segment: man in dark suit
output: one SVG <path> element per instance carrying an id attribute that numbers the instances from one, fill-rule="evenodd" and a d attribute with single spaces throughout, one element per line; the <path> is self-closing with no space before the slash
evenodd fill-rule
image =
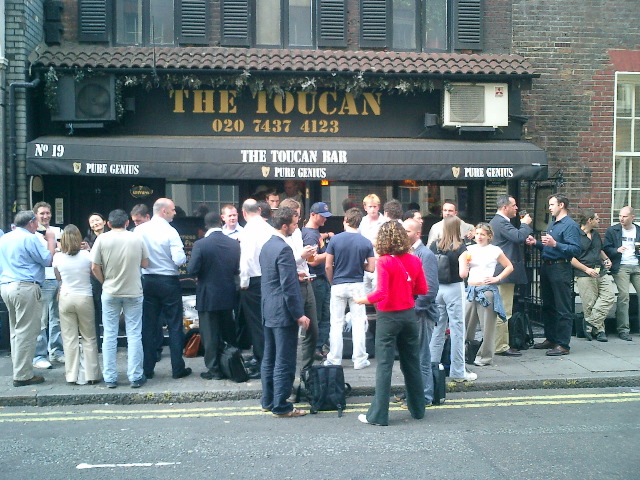
<path id="1" fill-rule="evenodd" d="M 505 255 L 511 262 L 514 268 L 513 272 L 498 284 L 498 289 L 503 302 L 507 319 L 511 318 L 513 311 L 513 303 L 515 284 L 527 284 L 527 277 L 523 257 L 523 245 L 528 236 L 532 233 L 532 217 L 528 214 L 523 215 L 519 229 L 509 221 L 517 215 L 518 208 L 515 200 L 512 196 L 505 194 L 497 197 L 497 213 L 490 222 L 494 234 L 492 244 L 500 247 Z M 509 340 L 508 322 L 498 321 L 496 327 L 496 354 L 506 356 L 521 356 L 521 352 L 510 347 Z M 495 272 L 496 277 L 505 269 L 498 262 Z"/>
<path id="2" fill-rule="evenodd" d="M 306 330 L 311 322 L 305 315 L 302 301 L 293 251 L 284 239 L 297 229 L 298 217 L 297 212 L 290 208 L 284 207 L 276 211 L 273 217 L 275 233 L 263 246 L 259 256 L 261 273 L 262 313 L 265 343 L 261 369 L 262 389 L 262 407 L 264 411 L 271 411 L 275 417 L 285 418 L 307 415 L 306 411 L 297 409 L 287 400 L 291 393 L 295 375 L 298 326 Z"/>
<path id="3" fill-rule="evenodd" d="M 629 317 L 629 284 L 631 283 L 638 294 L 637 298 L 640 306 L 640 268 L 636 245 L 640 240 L 640 225 L 634 223 L 635 217 L 634 208 L 625 205 L 619 212 L 620 223 L 612 225 L 607 229 L 603 246 L 603 250 L 612 263 L 611 273 L 618 290 L 616 317 L 616 324 L 618 335 L 622 340 L 631 341 Z"/>
<path id="4" fill-rule="evenodd" d="M 207 371 L 201 373 L 202 378 L 208 380 L 219 380 L 224 378 L 220 370 L 221 341 L 234 343 L 234 325 L 232 312 L 235 302 L 235 290 L 234 275 L 239 273 L 240 251 L 239 242 L 226 236 L 222 231 L 222 220 L 219 214 L 211 212 L 205 216 L 206 236 L 195 242 L 187 269 L 189 274 L 197 275 L 196 298 L 196 308 L 198 312 L 201 338 L 205 348 L 204 361 Z"/>

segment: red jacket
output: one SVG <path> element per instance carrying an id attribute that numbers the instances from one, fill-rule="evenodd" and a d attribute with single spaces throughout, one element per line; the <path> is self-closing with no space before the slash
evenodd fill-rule
<path id="1" fill-rule="evenodd" d="M 372 303 L 377 303 L 376 308 L 382 311 L 399 311 L 414 308 L 416 295 L 424 295 L 428 292 L 428 288 L 420 259 L 413 255 L 407 253 L 399 256 L 385 255 L 380 257 L 376 262 L 377 280 L 377 290 L 366 297 Z"/>

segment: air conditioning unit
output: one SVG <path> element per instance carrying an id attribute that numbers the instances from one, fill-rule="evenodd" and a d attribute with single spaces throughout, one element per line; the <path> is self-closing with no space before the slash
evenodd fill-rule
<path id="1" fill-rule="evenodd" d="M 58 111 L 51 116 L 52 120 L 76 123 L 89 122 L 104 122 L 116 120 L 115 96 L 115 75 L 94 76 L 77 81 L 69 75 L 59 77 L 57 93 Z"/>
<path id="2" fill-rule="evenodd" d="M 508 126 L 508 85 L 504 83 L 451 83 L 451 89 L 444 89 L 442 124 L 444 128 L 473 127 L 491 127 L 495 128 Z"/>

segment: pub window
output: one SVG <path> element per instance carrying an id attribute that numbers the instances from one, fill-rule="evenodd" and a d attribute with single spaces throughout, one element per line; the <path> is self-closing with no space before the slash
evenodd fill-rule
<path id="1" fill-rule="evenodd" d="M 175 44 L 174 19 L 174 0 L 115 0 L 116 43 L 126 45 L 170 45 Z"/>
<path id="2" fill-rule="evenodd" d="M 390 48 L 397 51 L 426 51 L 431 52 L 467 49 L 476 50 L 482 49 L 482 28 L 483 0 L 360 0 L 360 46 L 364 48 Z"/>
<path id="3" fill-rule="evenodd" d="M 261 0 L 257 2 L 250 2 L 246 0 L 221 0 L 222 34 L 221 44 L 227 46 L 253 46 L 283 48 L 346 47 L 346 0 Z"/>
<path id="4" fill-rule="evenodd" d="M 182 208 L 187 216 L 201 216 L 205 212 L 212 212 L 219 213 L 222 206 L 228 203 L 238 205 L 239 201 L 239 188 L 237 185 L 225 184 L 203 183 L 169 182 L 166 188 L 168 197 L 173 199 L 176 205 Z"/>
<path id="5" fill-rule="evenodd" d="M 621 207 L 628 205 L 636 207 L 640 204 L 640 74 L 616 74 L 616 92 L 614 129 L 615 133 L 614 150 L 614 177 L 612 215 L 612 222 Z"/>

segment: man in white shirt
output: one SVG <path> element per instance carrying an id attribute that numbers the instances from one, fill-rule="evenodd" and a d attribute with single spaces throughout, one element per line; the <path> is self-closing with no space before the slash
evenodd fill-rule
<path id="1" fill-rule="evenodd" d="M 243 229 L 243 227 L 238 224 L 238 214 L 237 210 L 235 206 L 231 204 L 225 204 L 221 209 L 221 217 L 224 223 L 222 228 L 222 232 L 227 236 L 233 239 L 237 240 L 239 236 Z"/>
<path id="2" fill-rule="evenodd" d="M 175 228 L 170 225 L 176 213 L 175 203 L 169 198 L 160 198 L 154 203 L 152 220 L 136 227 L 135 233 L 143 238 L 149 252 L 149 266 L 142 271 L 143 275 L 142 281 L 144 294 L 142 336 L 144 355 L 144 373 L 147 378 L 153 378 L 155 365 L 157 361 L 157 336 L 158 324 L 168 326 L 172 373 L 174 379 L 185 377 L 191 374 L 191 368 L 186 367 L 182 354 L 184 346 L 183 313 L 181 288 L 178 267 L 187 262 L 182 240 Z"/>
<path id="3" fill-rule="evenodd" d="M 429 247 L 433 242 L 442 237 L 443 225 L 444 220 L 441 220 L 433 225 L 430 230 L 426 246 Z M 443 219 L 452 216 L 458 216 L 458 212 L 456 204 L 450 200 L 445 200 L 442 206 L 442 215 Z M 475 229 L 473 225 L 466 223 L 461 219 L 460 233 L 462 238 L 472 239 L 474 235 Z"/>
<path id="4" fill-rule="evenodd" d="M 52 362 L 64 363 L 65 359 L 62 341 L 58 308 L 57 293 L 59 285 L 52 267 L 48 265 L 45 269 L 45 279 L 41 287 L 42 301 L 41 331 L 36 341 L 36 348 L 33 363 L 34 368 L 47 369 L 52 368 Z M 33 211 L 38 222 L 37 236 L 43 245 L 48 245 L 43 234 L 49 228 L 54 234 L 57 242 L 60 238 L 62 229 L 50 225 L 52 215 L 50 203 L 39 202 L 34 205 Z"/>
<path id="5" fill-rule="evenodd" d="M 261 272 L 259 257 L 262 247 L 274 234 L 274 230 L 261 215 L 261 209 L 255 199 L 247 199 L 242 206 L 243 216 L 247 222 L 240 238 L 241 253 L 240 260 L 240 308 L 252 340 L 254 357 L 256 361 L 256 370 L 250 373 L 250 377 L 254 379 L 260 378 L 260 372 L 261 364 L 264 353 L 264 336 L 262 319 Z"/>
<path id="6" fill-rule="evenodd" d="M 375 246 L 378 231 L 381 225 L 387 221 L 386 217 L 380 214 L 380 208 L 381 202 L 379 197 L 375 194 L 370 194 L 363 198 L 363 206 L 366 214 L 362 219 L 357 231 L 370 241 Z M 371 293 L 375 290 L 376 284 L 376 273 L 375 272 L 365 272 L 364 277 L 364 290 L 365 294 Z"/>

